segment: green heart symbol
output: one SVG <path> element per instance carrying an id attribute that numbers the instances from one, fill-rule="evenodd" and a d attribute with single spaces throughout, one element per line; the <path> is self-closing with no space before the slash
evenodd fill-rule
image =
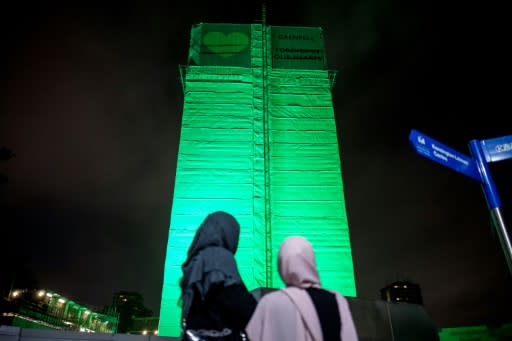
<path id="1" fill-rule="evenodd" d="M 230 57 L 242 51 L 248 46 L 249 40 L 248 36 L 246 34 L 239 32 L 234 32 L 227 35 L 221 32 L 209 32 L 204 35 L 203 39 L 203 43 L 213 52 L 220 55 L 221 57 L 226 58 Z"/>

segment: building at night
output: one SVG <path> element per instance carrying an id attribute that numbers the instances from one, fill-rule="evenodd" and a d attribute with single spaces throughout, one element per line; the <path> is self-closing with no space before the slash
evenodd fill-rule
<path id="1" fill-rule="evenodd" d="M 308 239 L 314 247 L 323 285 L 349 296 L 356 295 L 351 247 L 342 178 L 338 140 L 331 93 L 335 74 L 327 69 L 322 28 L 316 27 L 286 27 L 261 24 L 216 24 L 202 23 L 192 27 L 188 64 L 180 68 L 184 95 L 183 113 L 166 256 L 160 313 L 159 334 L 174 336 L 180 333 L 181 309 L 178 304 L 180 293 L 178 283 L 186 253 L 196 230 L 208 214 L 220 210 L 233 214 L 242 227 L 236 259 L 243 279 L 249 290 L 260 288 L 278 288 L 283 286 L 277 271 L 277 252 L 283 240 L 290 235 L 301 235 Z"/>
<path id="2" fill-rule="evenodd" d="M 423 301 L 420 285 L 407 281 L 396 281 L 386 286 L 380 290 L 381 296 L 382 299 L 388 302 L 398 302 L 419 304 L 422 305 Z"/>
<path id="3" fill-rule="evenodd" d="M 42 289 L 32 289 L 28 290 L 17 289 L 10 292 L 8 297 L 2 301 L 0 324 L 25 328 L 46 329 L 69 331 L 111 333 L 116 333 L 119 321 L 118 314 L 114 309 L 108 308 L 100 310 L 81 305 L 55 292 Z"/>
<path id="4" fill-rule="evenodd" d="M 143 296 L 139 292 L 121 291 L 114 293 L 113 298 L 112 306 L 119 314 L 119 320 L 118 333 L 130 333 L 134 327 L 134 322 L 136 318 L 144 318 L 152 316 L 152 311 L 144 306 Z"/>

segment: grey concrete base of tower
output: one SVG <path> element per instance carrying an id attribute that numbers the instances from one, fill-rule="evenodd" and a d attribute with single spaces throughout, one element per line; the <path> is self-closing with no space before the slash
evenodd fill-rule
<path id="1" fill-rule="evenodd" d="M 438 330 L 422 305 L 406 303 L 391 303 L 381 300 L 367 300 L 347 297 L 359 338 L 360 341 L 381 341 L 390 340 L 394 341 L 405 340 L 424 341 L 439 340 Z"/>
<path id="2" fill-rule="evenodd" d="M 403 340 L 426 341 L 435 340 L 439 340 L 438 331 L 431 319 L 422 305 L 406 303 L 391 303 L 381 300 L 369 300 L 350 297 L 346 297 L 349 304 L 360 341 L 381 341 L 390 340 L 394 341 Z M 251 291 L 252 295 L 258 300 L 266 294 L 276 290 L 272 288 L 258 288 Z"/>

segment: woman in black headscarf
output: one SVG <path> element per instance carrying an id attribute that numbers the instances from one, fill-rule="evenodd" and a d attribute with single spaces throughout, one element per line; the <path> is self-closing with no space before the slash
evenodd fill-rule
<path id="1" fill-rule="evenodd" d="M 242 340 L 241 333 L 248 322 L 256 306 L 256 302 L 243 283 L 237 268 L 234 256 L 237 249 L 240 231 L 240 226 L 234 217 L 227 213 L 219 211 L 208 215 L 199 228 L 188 251 L 188 256 L 182 266 L 183 276 L 180 282 L 182 294 L 181 298 L 183 307 L 182 318 L 184 325 L 184 340 L 196 338 L 209 340 Z"/>

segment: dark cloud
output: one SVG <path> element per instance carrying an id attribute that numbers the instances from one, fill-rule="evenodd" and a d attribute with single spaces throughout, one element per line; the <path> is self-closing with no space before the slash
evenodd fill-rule
<path id="1" fill-rule="evenodd" d="M 82 302 L 101 306 L 109 303 L 115 290 L 140 290 L 152 310 L 158 312 L 181 117 L 182 97 L 178 66 L 186 62 L 190 25 L 199 22 L 255 22 L 261 19 L 260 2 L 162 3 L 157 7 L 138 5 L 75 8 L 50 5 L 13 9 L 3 14 L 3 89 L 0 122 L 0 143 L 15 151 L 17 157 L 1 163 L 1 172 L 10 178 L 1 188 L 3 239 L 9 241 L 3 251 L 4 270 L 20 266 L 41 285 L 58 290 Z M 339 137 L 344 181 L 358 291 L 360 297 L 377 298 L 381 287 L 398 278 L 409 278 L 421 285 L 427 310 L 440 327 L 493 322 L 511 318 L 510 278 L 497 237 L 490 222 L 479 184 L 416 155 L 406 138 L 413 127 L 469 155 L 467 141 L 512 134 L 507 123 L 503 86 L 491 79 L 490 72 L 506 82 L 502 68 L 504 35 L 497 11 L 470 5 L 454 8 L 432 4 L 366 1 L 328 2 L 267 3 L 267 22 L 274 25 L 323 26 L 329 66 L 338 72 L 333 95 Z M 512 221 L 512 188 L 509 180 L 512 160 L 490 165 L 504 203 L 505 218 Z"/>

